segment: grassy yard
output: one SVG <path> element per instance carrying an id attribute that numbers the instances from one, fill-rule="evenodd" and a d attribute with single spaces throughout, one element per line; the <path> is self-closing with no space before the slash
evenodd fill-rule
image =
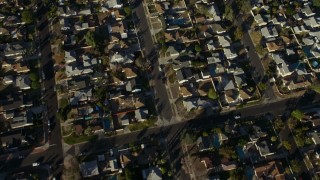
<path id="1" fill-rule="evenodd" d="M 155 126 L 155 124 L 157 120 L 156 118 L 151 118 L 153 119 L 149 119 L 143 122 L 135 123 L 129 125 L 129 127 L 130 131 L 134 131 L 139 130 L 150 128 L 150 127 Z"/>
<path id="2" fill-rule="evenodd" d="M 77 136 L 77 135 L 73 133 L 73 134 L 67 137 L 65 137 L 63 138 L 65 143 L 66 143 L 70 145 L 79 143 L 89 141 L 93 141 L 97 139 L 97 135 L 86 136 L 86 135 Z"/>

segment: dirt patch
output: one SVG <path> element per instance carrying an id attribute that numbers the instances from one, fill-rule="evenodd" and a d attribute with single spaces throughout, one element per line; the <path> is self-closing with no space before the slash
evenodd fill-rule
<path id="1" fill-rule="evenodd" d="M 164 69 L 165 75 L 168 79 L 171 84 L 174 84 L 176 81 L 177 80 L 176 73 L 174 70 L 172 65 L 170 64 L 171 65 L 166 65 Z"/>
<path id="2" fill-rule="evenodd" d="M 71 156 L 67 156 L 64 161 L 63 176 L 62 174 L 63 178 L 61 179 L 81 179 L 80 172 L 79 164 L 76 158 Z"/>
<path id="3" fill-rule="evenodd" d="M 56 82 L 67 78 L 66 74 L 63 72 L 56 72 L 55 76 L 55 80 Z"/>
<path id="4" fill-rule="evenodd" d="M 260 44 L 262 37 L 262 35 L 260 31 L 251 31 L 250 34 L 252 40 L 255 46 Z"/>

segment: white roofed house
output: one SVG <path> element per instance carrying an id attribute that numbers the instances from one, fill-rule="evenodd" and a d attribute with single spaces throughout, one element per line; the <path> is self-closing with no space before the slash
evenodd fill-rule
<path id="1" fill-rule="evenodd" d="M 61 18 L 63 19 L 59 19 L 61 20 L 59 21 L 61 26 L 61 30 L 66 31 L 71 29 L 71 25 L 70 20 L 66 18 Z"/>
<path id="2" fill-rule="evenodd" d="M 221 47 L 225 48 L 226 47 L 230 47 L 230 45 L 231 39 L 229 35 L 218 35 L 218 40 Z"/>
<path id="3" fill-rule="evenodd" d="M 143 121 L 147 120 L 147 119 L 149 115 L 148 109 L 144 108 L 139 109 L 135 110 L 135 117 L 137 121 Z"/>
<path id="4" fill-rule="evenodd" d="M 86 54 L 82 55 L 82 57 L 83 67 L 86 68 L 91 67 L 98 64 L 99 62 L 100 61 L 95 58 L 92 58 L 88 55 L 84 55 Z"/>
<path id="5" fill-rule="evenodd" d="M 288 65 L 282 57 L 278 54 L 272 54 L 274 60 L 275 60 L 277 67 L 277 72 L 278 72 L 277 74 L 282 77 L 288 76 L 291 75 L 292 71 L 291 73 L 288 67 Z"/>
<path id="6" fill-rule="evenodd" d="M 81 21 L 77 22 L 74 26 L 74 27 L 76 31 L 80 31 L 85 30 L 90 28 L 89 25 L 89 23 L 85 22 L 79 22 Z"/>
<path id="7" fill-rule="evenodd" d="M 275 27 L 276 26 L 268 26 L 261 28 L 261 32 L 262 36 L 263 36 L 267 39 L 270 38 L 274 38 L 278 36 L 278 33 Z"/>
<path id="8" fill-rule="evenodd" d="M 309 5 L 305 5 L 301 10 L 301 11 L 305 16 L 310 17 L 315 15 L 315 14 L 311 9 Z"/>
<path id="9" fill-rule="evenodd" d="M 293 29 L 295 33 L 296 34 L 307 33 L 310 31 L 303 25 L 299 26 L 297 26 L 293 27 Z"/>
<path id="10" fill-rule="evenodd" d="M 123 7 L 123 5 L 121 1 L 119 0 L 107 0 L 107 5 L 109 9 L 119 9 Z"/>
<path id="11" fill-rule="evenodd" d="M 4 76 L 2 81 L 3 83 L 9 85 L 7 84 L 12 84 L 13 82 L 13 76 L 11 75 L 6 75 L 8 76 Z"/>
<path id="12" fill-rule="evenodd" d="M 316 28 L 320 27 L 320 25 L 316 19 L 314 18 L 316 17 L 308 17 L 310 18 L 306 19 L 303 20 L 306 26 L 312 29 L 316 29 Z"/>
<path id="13" fill-rule="evenodd" d="M 221 14 L 217 6 L 216 5 L 212 5 L 208 7 L 208 10 L 209 18 L 206 19 L 212 20 L 216 22 L 221 21 L 221 16 L 220 16 Z"/>
<path id="14" fill-rule="evenodd" d="M 92 97 L 92 88 L 88 88 L 80 90 L 79 90 L 72 93 L 71 96 L 70 100 L 70 104 L 73 106 L 77 105 L 79 102 L 90 101 Z"/>
<path id="15" fill-rule="evenodd" d="M 257 26 L 263 26 L 267 25 L 268 21 L 268 19 L 265 15 L 259 14 L 255 15 L 253 15 L 254 17 L 255 22 L 259 25 Z"/>
<path id="16" fill-rule="evenodd" d="M 65 51 L 65 58 L 64 58 L 66 63 L 68 64 L 69 63 L 75 62 L 76 60 L 76 52 L 74 51 Z"/>
<path id="17" fill-rule="evenodd" d="M 18 76 L 15 81 L 15 85 L 21 89 L 22 90 L 26 90 L 31 88 L 30 85 L 31 85 L 31 81 L 28 75 L 24 74 L 19 76 Z"/>
<path id="18" fill-rule="evenodd" d="M 26 42 L 12 42 L 14 43 L 9 43 L 5 44 L 5 46 L 4 53 L 5 57 L 9 58 L 13 58 L 17 60 L 17 59 L 21 59 L 27 48 L 31 47 L 31 44 Z"/>
<path id="19" fill-rule="evenodd" d="M 134 59 L 134 54 L 122 52 L 118 52 L 114 53 L 112 56 L 111 54 L 110 61 L 113 64 L 119 63 L 128 64 L 133 63 Z"/>
<path id="20" fill-rule="evenodd" d="M 231 60 L 237 57 L 237 53 L 235 51 L 232 47 L 227 47 L 223 49 L 225 57 L 229 60 Z"/>

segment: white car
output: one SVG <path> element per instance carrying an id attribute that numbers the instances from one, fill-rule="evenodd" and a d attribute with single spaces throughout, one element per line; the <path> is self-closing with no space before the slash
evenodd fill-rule
<path id="1" fill-rule="evenodd" d="M 39 166 L 41 164 L 39 162 L 35 162 L 31 165 L 34 167 Z"/>
<path id="2" fill-rule="evenodd" d="M 234 115 L 234 119 L 238 120 L 239 119 L 242 117 L 240 115 L 236 115 L 235 117 Z"/>

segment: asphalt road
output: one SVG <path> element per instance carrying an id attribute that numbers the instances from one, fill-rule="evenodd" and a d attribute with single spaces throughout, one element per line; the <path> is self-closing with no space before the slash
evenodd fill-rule
<path id="1" fill-rule="evenodd" d="M 150 63 L 154 68 L 149 77 L 154 81 L 154 89 L 155 99 L 157 110 L 161 118 L 169 121 L 173 118 L 173 113 L 167 92 L 165 85 L 161 78 L 161 72 L 159 71 L 159 67 L 158 54 L 155 46 L 153 42 L 151 33 L 148 24 L 147 18 L 142 4 L 139 0 L 135 2 L 135 7 L 133 10 L 133 15 L 135 19 L 135 23 L 138 28 L 138 37 L 140 41 L 141 48 L 145 56 Z"/>
<path id="2" fill-rule="evenodd" d="M 265 71 L 262 63 L 260 58 L 255 49 L 255 47 L 249 33 L 249 28 L 245 28 L 244 27 L 244 32 L 242 40 L 243 44 L 248 50 L 248 56 L 251 63 L 251 65 L 253 68 L 252 72 L 253 72 L 252 76 L 255 82 L 258 83 L 262 81 L 265 75 Z M 267 88 L 264 93 L 264 97 L 268 100 L 273 100 L 277 99 L 277 97 L 273 91 L 273 90 L 268 81 L 267 84 Z M 246 27 L 248 24 L 242 20 L 242 16 L 238 16 L 237 21 L 235 21 L 238 26 L 244 26 Z"/>
<path id="3" fill-rule="evenodd" d="M 45 78 L 42 82 L 45 89 L 43 93 L 43 99 L 47 106 L 46 118 L 44 118 L 45 141 L 46 141 L 48 146 L 47 150 L 40 152 L 35 153 L 31 150 L 25 151 L 18 153 L 12 154 L 13 158 L 7 161 L 0 166 L 0 172 L 9 172 L 21 170 L 23 171 L 24 168 L 32 168 L 39 169 L 40 167 L 32 167 L 32 163 L 39 162 L 41 166 L 46 165 L 51 166 L 51 174 L 58 179 L 61 175 L 62 171 L 63 156 L 60 127 L 60 122 L 56 118 L 56 113 L 58 108 L 58 104 L 56 94 L 54 90 L 55 84 L 53 63 L 52 54 L 49 38 L 50 34 L 50 30 L 48 21 L 48 17 L 46 11 L 42 11 L 46 14 L 42 14 L 42 19 L 38 21 L 38 26 L 43 26 L 39 31 L 39 36 L 41 47 L 40 52 L 41 50 L 41 68 L 45 75 Z M 48 121 L 52 119 L 51 126 L 51 134 L 48 133 Z M 25 158 L 21 159 L 17 159 L 19 155 L 23 155 Z M 41 24 L 45 23 L 45 26 L 41 25 Z"/>

